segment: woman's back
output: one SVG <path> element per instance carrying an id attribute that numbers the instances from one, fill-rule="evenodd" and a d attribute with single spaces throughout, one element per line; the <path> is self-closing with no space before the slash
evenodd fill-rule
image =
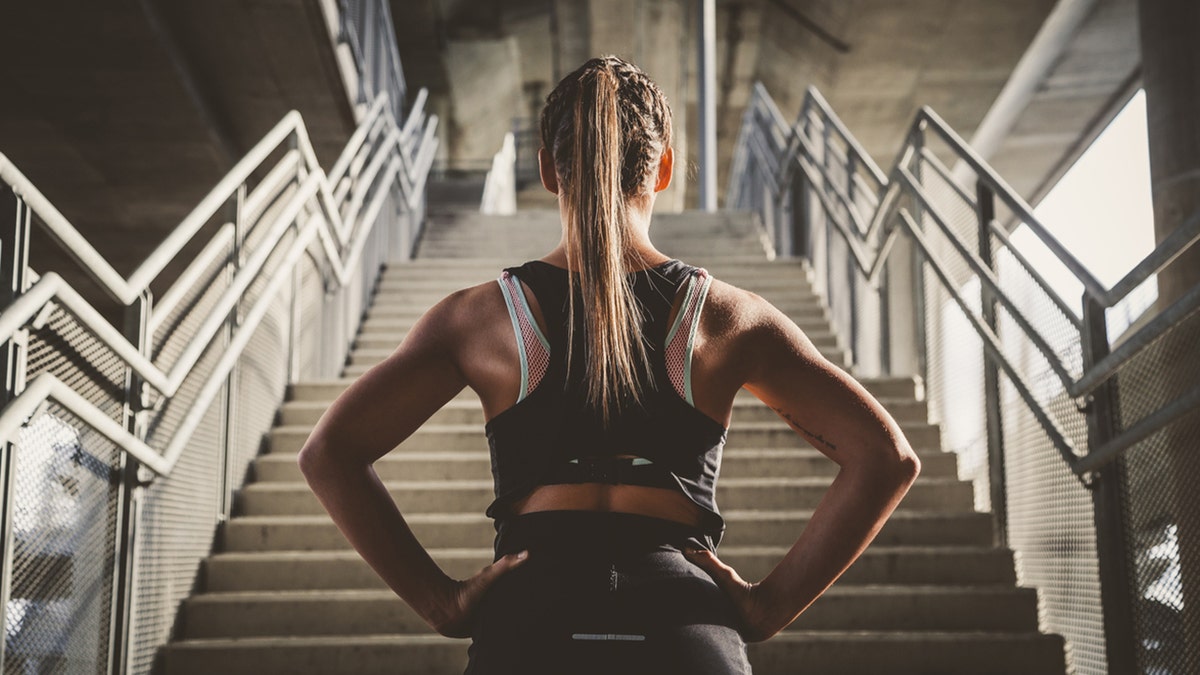
<path id="1" fill-rule="evenodd" d="M 530 271 L 454 293 L 423 315 L 394 354 L 360 378 L 327 410 L 300 454 L 305 477 L 349 540 L 388 584 L 440 633 L 473 638 L 469 673 L 582 672 L 585 664 L 630 672 L 749 673 L 744 640 L 764 640 L 786 626 L 835 580 L 863 550 L 914 480 L 919 464 L 895 422 L 857 382 L 822 357 L 795 324 L 757 296 L 707 278 L 702 303 L 691 303 L 675 279 L 673 298 L 639 298 L 636 279 L 671 260 L 652 245 L 649 235 L 654 196 L 669 184 L 673 170 L 669 105 L 645 74 L 616 57 L 591 60 L 560 83 L 546 101 L 539 158 L 542 183 L 559 197 L 564 238 Z M 449 580 L 421 547 L 369 465 L 406 438 L 466 385 L 479 394 L 491 436 L 497 492 L 496 562 L 465 581 Z M 842 468 L 797 543 L 763 581 L 749 584 L 715 557 L 715 481 L 734 397 L 744 386 Z M 666 358 L 671 341 L 661 328 L 690 311 L 682 374 Z M 634 456 L 619 477 L 632 477 L 634 459 L 648 460 L 636 480 L 615 480 L 611 468 L 592 469 L 592 457 Z"/>

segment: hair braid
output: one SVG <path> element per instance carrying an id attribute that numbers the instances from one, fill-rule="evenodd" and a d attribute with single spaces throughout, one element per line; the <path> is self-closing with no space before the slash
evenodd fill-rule
<path id="1" fill-rule="evenodd" d="M 572 268 L 579 272 L 586 354 L 585 368 L 589 403 L 599 410 L 606 424 L 625 401 L 640 402 L 642 386 L 650 382 L 640 321 L 641 309 L 626 275 L 626 199 L 650 192 L 663 154 L 671 144 L 671 109 L 663 93 L 641 69 L 615 56 L 593 58 L 564 78 L 548 96 L 540 120 L 543 145 L 552 155 L 569 222 L 566 230 L 567 252 Z M 574 345 L 575 315 L 575 279 L 571 277 L 569 345 Z"/>

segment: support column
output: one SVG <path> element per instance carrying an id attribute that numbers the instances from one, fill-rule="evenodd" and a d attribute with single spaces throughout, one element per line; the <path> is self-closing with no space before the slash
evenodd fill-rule
<path id="1" fill-rule="evenodd" d="M 1144 84 L 1147 102 L 1147 115 L 1156 241 L 1161 241 L 1179 226 L 1189 216 L 1200 210 L 1200 50 L 1196 49 L 1196 35 L 1200 33 L 1200 4 L 1192 0 L 1139 0 Z M 1200 249 L 1192 247 L 1172 263 L 1159 277 L 1160 306 L 1166 306 L 1200 281 Z"/>
<path id="2" fill-rule="evenodd" d="M 1195 36 L 1200 33 L 1200 4 L 1192 0 L 1139 0 L 1139 18 L 1147 115 L 1156 241 L 1161 241 L 1200 209 L 1200 50 L 1196 49 Z M 1196 476 L 1200 475 L 1200 453 L 1196 453 L 1195 418 L 1194 414 L 1166 428 L 1161 443 L 1168 462 L 1159 489 L 1171 491 L 1171 512 L 1166 514 L 1177 527 L 1183 600 L 1182 645 L 1200 645 L 1200 541 L 1200 496 L 1195 487 Z M 1159 292 L 1158 308 L 1165 308 L 1200 282 L 1200 247 L 1194 246 L 1180 256 L 1158 276 Z M 1177 393 L 1195 384 L 1197 371 L 1180 363 L 1167 363 L 1157 364 L 1158 391 Z M 1181 344 L 1200 342 L 1199 334 L 1173 336 Z M 1199 333 L 1194 320 L 1183 325 L 1184 329 Z M 1131 474 L 1136 463 L 1130 461 Z"/>
<path id="3" fill-rule="evenodd" d="M 716 63 L 715 0 L 697 0 L 697 10 L 699 15 L 697 41 L 698 45 L 698 106 L 699 121 L 699 209 L 709 212 L 716 212 L 717 202 L 716 87 Z"/>

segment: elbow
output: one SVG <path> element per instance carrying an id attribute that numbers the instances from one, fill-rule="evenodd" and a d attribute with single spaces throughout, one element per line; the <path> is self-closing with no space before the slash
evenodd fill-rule
<path id="1" fill-rule="evenodd" d="M 901 442 L 892 445 L 882 453 L 882 457 L 873 466 L 876 479 L 903 494 L 907 491 L 916 480 L 921 470 L 921 462 L 915 451 L 902 439 Z"/>
<path id="2" fill-rule="evenodd" d="M 919 475 L 922 467 L 920 460 L 914 451 L 910 449 L 906 449 L 905 451 L 900 453 L 898 458 L 896 471 L 898 479 L 907 487 L 911 485 Z"/>
<path id="3" fill-rule="evenodd" d="M 297 456 L 297 463 L 302 474 L 308 482 L 312 482 L 313 478 L 322 472 L 322 468 L 328 461 L 327 447 L 323 443 L 317 442 L 315 438 L 310 437 L 301 448 Z"/>
<path id="4" fill-rule="evenodd" d="M 906 490 L 914 483 L 921 471 L 921 461 L 909 443 L 902 436 L 893 443 L 889 456 L 888 467 L 894 480 Z"/>

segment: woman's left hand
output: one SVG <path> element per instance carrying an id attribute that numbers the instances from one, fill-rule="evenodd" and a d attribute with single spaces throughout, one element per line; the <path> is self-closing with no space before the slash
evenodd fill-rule
<path id="1" fill-rule="evenodd" d="M 743 579 L 734 568 L 724 563 L 712 552 L 706 549 L 684 551 L 686 558 L 708 573 L 721 590 L 730 598 L 738 611 L 741 622 L 740 633 L 746 642 L 759 642 L 769 639 L 785 627 L 790 621 L 782 621 L 776 598 L 771 597 L 760 583 L 752 583 Z"/>

